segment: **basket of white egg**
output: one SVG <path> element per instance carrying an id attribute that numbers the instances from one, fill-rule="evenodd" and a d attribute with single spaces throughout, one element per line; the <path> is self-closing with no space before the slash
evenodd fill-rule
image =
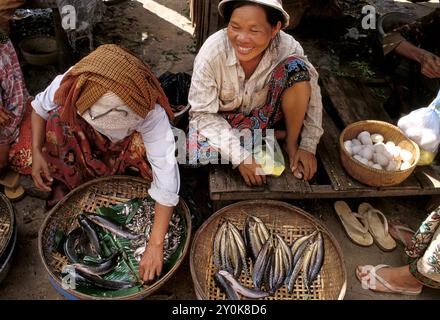
<path id="1" fill-rule="evenodd" d="M 371 120 L 366 120 L 351 124 L 344 129 L 340 136 L 339 143 L 340 149 L 341 163 L 348 173 L 355 179 L 369 186 L 390 186 L 399 184 L 409 177 L 415 168 L 420 156 L 420 151 L 418 146 L 414 142 L 407 138 L 399 128 L 386 122 Z"/>

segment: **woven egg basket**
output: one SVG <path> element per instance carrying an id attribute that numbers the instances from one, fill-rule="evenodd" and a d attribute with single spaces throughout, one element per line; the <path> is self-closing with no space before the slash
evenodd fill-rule
<path id="1" fill-rule="evenodd" d="M 229 220 L 242 232 L 247 215 L 253 215 L 262 219 L 269 231 L 280 235 L 290 247 L 294 239 L 311 233 L 318 228 L 322 231 L 324 237 L 325 253 L 324 263 L 317 279 L 313 282 L 311 292 L 306 289 L 302 275 L 297 279 L 292 294 L 288 293 L 286 285 L 277 290 L 274 296 L 268 296 L 265 300 L 343 300 L 346 290 L 347 276 L 342 252 L 336 240 L 321 222 L 301 209 L 283 202 L 268 200 L 250 200 L 236 203 L 221 209 L 211 216 L 199 229 L 195 235 L 191 248 L 190 259 L 191 274 L 197 298 L 201 300 L 227 300 L 226 294 L 215 284 L 214 275 L 217 270 L 213 262 L 213 241 L 218 228 L 224 221 Z M 252 279 L 242 271 L 239 281 L 246 287 L 253 288 Z M 250 265 L 250 273 L 252 276 L 252 264 L 248 258 L 248 265 Z"/>
<path id="2" fill-rule="evenodd" d="M 147 196 L 150 183 L 144 179 L 128 176 L 113 176 L 111 177 L 99 178 L 84 184 L 73 190 L 49 212 L 40 229 L 38 245 L 40 257 L 49 276 L 49 280 L 53 283 L 55 283 L 57 288 L 62 288 L 61 273 L 64 266 L 69 263 L 67 257 L 59 253 L 55 249 L 55 238 L 57 230 L 63 231 L 65 235 L 70 231 L 72 218 L 82 211 L 93 212 L 100 207 L 108 207 L 125 202 L 134 198 L 141 198 Z M 178 269 L 186 255 L 190 245 L 191 231 L 191 217 L 189 209 L 182 199 L 181 199 L 175 209 L 182 217 L 187 229 L 187 233 L 183 251 L 181 256 L 170 270 L 151 286 L 144 286 L 144 290 L 138 293 L 127 296 L 112 298 L 98 297 L 87 295 L 71 289 L 67 289 L 62 292 L 65 295 L 77 299 L 93 299 L 100 300 L 113 299 L 111 300 L 120 299 L 135 300 L 144 298 L 152 294 L 168 281 Z"/>
<path id="3" fill-rule="evenodd" d="M 360 182 L 369 186 L 380 187 L 398 185 L 411 175 L 415 168 L 420 158 L 420 150 L 417 144 L 405 136 L 399 128 L 387 122 L 372 120 L 366 120 L 353 123 L 346 127 L 342 132 L 339 139 L 340 156 L 342 165 L 350 175 L 352 177 Z M 384 136 L 384 142 L 392 141 L 398 146 L 411 152 L 414 156 L 410 167 L 405 170 L 389 171 L 372 168 L 362 163 L 351 157 L 344 147 L 344 142 L 356 138 L 363 131 L 367 131 L 371 133 L 378 133 Z"/>
<path id="4" fill-rule="evenodd" d="M 12 205 L 6 196 L 2 193 L 0 193 L 0 259 L 3 255 L 7 247 L 11 240 L 13 234 L 13 230 L 15 218 L 14 209 Z"/>

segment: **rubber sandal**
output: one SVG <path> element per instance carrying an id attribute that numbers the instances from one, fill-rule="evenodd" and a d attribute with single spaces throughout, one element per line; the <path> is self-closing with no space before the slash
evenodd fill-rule
<path id="1" fill-rule="evenodd" d="M 371 206 L 369 203 L 361 203 L 358 208 L 358 212 L 362 217 L 368 221 L 368 226 L 370 234 L 373 236 L 373 239 L 377 246 L 383 251 L 389 252 L 394 250 L 397 246 L 395 241 L 389 233 L 387 220 L 384 214 L 380 211 Z"/>
<path id="2" fill-rule="evenodd" d="M 368 270 L 367 275 L 361 276 L 359 272 L 359 265 L 356 269 L 356 275 L 357 279 L 361 282 L 363 288 L 368 289 L 374 292 L 383 293 L 392 293 L 406 295 L 419 295 L 422 291 L 422 289 L 416 291 L 412 291 L 399 289 L 393 286 L 387 281 L 383 278 L 377 274 L 377 271 L 381 269 L 391 267 L 388 265 L 381 264 L 376 266 L 366 265 L 368 266 L 361 266 L 367 270 Z M 390 291 L 376 291 L 376 281 L 380 282 L 385 288 Z"/>
<path id="3" fill-rule="evenodd" d="M 390 231 L 394 230 L 395 236 L 391 231 L 390 234 L 395 240 L 400 242 L 402 245 L 406 247 L 408 245 L 404 242 L 407 240 L 403 237 L 403 232 L 407 232 L 412 234 L 413 236 L 415 233 L 416 232 L 407 226 L 402 224 L 395 224 L 390 222 L 389 225 L 389 227 Z"/>
<path id="4" fill-rule="evenodd" d="M 19 186 L 15 188 L 11 188 L 5 187 L 4 190 L 5 196 L 12 202 L 18 201 L 22 199 L 25 195 L 25 191 L 23 187 L 20 184 Z"/>
<path id="5" fill-rule="evenodd" d="M 364 225 L 368 222 L 364 221 L 365 224 L 363 224 L 356 218 L 364 218 L 356 213 L 352 212 L 350 208 L 346 202 L 342 201 L 338 201 L 334 203 L 334 208 L 341 223 L 344 228 L 344 230 L 350 240 L 354 243 L 358 245 L 366 247 L 370 246 L 374 243 L 371 235 L 368 231 L 368 225 Z"/>

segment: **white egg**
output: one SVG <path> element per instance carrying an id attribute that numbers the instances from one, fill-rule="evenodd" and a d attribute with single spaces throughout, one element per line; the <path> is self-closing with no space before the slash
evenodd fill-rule
<path id="1" fill-rule="evenodd" d="M 368 166 L 372 167 L 376 164 L 374 162 L 370 160 L 369 162 L 368 160 Z"/>
<path id="2" fill-rule="evenodd" d="M 351 140 L 352 142 L 352 146 L 361 145 L 362 143 L 357 139 L 353 139 Z"/>
<path id="3" fill-rule="evenodd" d="M 378 164 L 374 164 L 372 167 L 379 170 L 383 170 L 383 168 Z"/>
<path id="4" fill-rule="evenodd" d="M 412 152 L 409 151 L 405 149 L 402 149 L 400 152 L 400 157 L 403 162 L 407 162 L 410 163 L 412 161 L 413 157 L 413 156 Z"/>
<path id="5" fill-rule="evenodd" d="M 359 133 L 357 137 L 358 140 L 361 140 L 361 137 L 366 136 L 366 137 L 370 137 L 370 133 L 367 131 L 362 131 L 364 132 Z"/>
<path id="6" fill-rule="evenodd" d="M 395 147 L 395 143 L 393 141 L 389 141 L 385 143 L 385 146 L 388 148 L 394 148 Z"/>
<path id="7" fill-rule="evenodd" d="M 371 137 L 366 135 L 362 135 L 364 136 L 361 136 L 359 140 L 360 140 L 363 145 L 373 145 L 373 143 Z"/>
<path id="8" fill-rule="evenodd" d="M 387 171 L 395 171 L 399 169 L 400 165 L 400 161 L 395 160 L 391 160 L 386 168 Z"/>
<path id="9" fill-rule="evenodd" d="M 364 158 L 359 155 L 354 155 L 354 157 L 353 158 L 362 163 L 366 165 L 368 165 L 368 160 Z"/>
<path id="10" fill-rule="evenodd" d="M 344 142 L 344 147 L 347 152 L 350 156 L 352 155 L 352 151 L 351 142 L 350 140 Z"/>
<path id="11" fill-rule="evenodd" d="M 373 150 L 367 147 L 366 147 L 362 149 L 359 153 L 360 156 L 366 159 L 368 160 L 366 161 L 370 161 L 373 157 L 373 152 L 374 154 Z"/>
<path id="12" fill-rule="evenodd" d="M 384 144 L 380 142 L 381 143 L 378 143 L 373 146 L 374 150 L 374 152 L 378 153 L 382 153 L 383 154 L 386 150 L 385 144 Z"/>
<path id="13" fill-rule="evenodd" d="M 375 133 L 377 134 L 372 134 L 371 137 L 373 143 L 382 143 L 384 141 L 384 137 L 380 134 Z"/>
<path id="14" fill-rule="evenodd" d="M 373 156 L 373 161 L 377 164 L 384 168 L 388 166 L 389 162 L 389 160 L 386 156 L 381 153 L 374 153 Z"/>
<path id="15" fill-rule="evenodd" d="M 352 145 L 351 151 L 352 149 L 352 154 L 355 155 L 359 154 L 360 152 L 363 148 L 363 146 L 361 145 L 354 145 L 353 147 Z"/>
<path id="16" fill-rule="evenodd" d="M 401 164 L 400 169 L 401 170 L 403 170 L 401 171 L 409 169 L 411 166 L 412 165 L 408 162 L 405 162 L 405 161 Z"/>
<path id="17" fill-rule="evenodd" d="M 385 144 L 386 151 L 383 154 L 388 157 L 389 161 L 390 160 L 394 159 L 395 147 L 396 147 L 394 143 L 390 141 Z"/>
<path id="18" fill-rule="evenodd" d="M 401 156 L 400 154 L 402 149 L 398 146 L 396 146 L 393 151 L 393 159 L 396 160 L 401 160 Z"/>

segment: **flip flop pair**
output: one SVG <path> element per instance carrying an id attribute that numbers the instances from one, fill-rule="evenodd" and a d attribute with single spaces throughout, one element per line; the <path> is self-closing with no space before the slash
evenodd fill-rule
<path id="1" fill-rule="evenodd" d="M 401 289 L 396 287 L 392 285 L 382 277 L 376 273 L 378 271 L 385 268 L 390 268 L 390 266 L 388 265 L 381 264 L 376 266 L 368 265 L 362 266 L 358 266 L 355 271 L 356 277 L 361 282 L 363 289 L 368 289 L 374 292 L 387 293 L 392 293 L 406 295 L 419 295 L 422 291 L 422 289 L 415 291 Z M 378 291 L 376 283 L 379 283 L 389 291 Z"/>
<path id="2" fill-rule="evenodd" d="M 351 241 L 358 245 L 368 247 L 375 243 L 382 251 L 393 251 L 396 247 L 396 241 L 389 235 L 388 223 L 384 214 L 367 203 L 362 203 L 359 207 L 357 213 L 352 211 L 345 201 L 336 201 L 334 207 L 338 217 L 342 224 L 347 235 Z"/>

